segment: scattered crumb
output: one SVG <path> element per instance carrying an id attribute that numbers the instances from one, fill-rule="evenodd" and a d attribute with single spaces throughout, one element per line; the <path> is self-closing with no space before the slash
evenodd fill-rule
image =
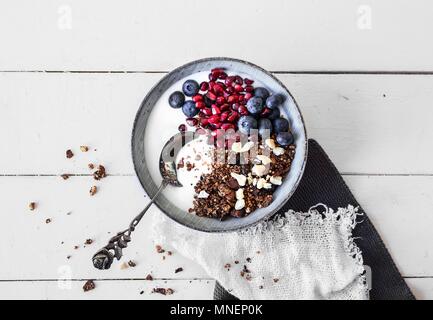
<path id="1" fill-rule="evenodd" d="M 47 218 L 45 222 L 47 223 L 45 224 L 48 224 L 52 222 L 52 219 L 51 218 Z"/>
<path id="2" fill-rule="evenodd" d="M 239 261 L 237 260 L 233 262 L 236 264 L 239 264 Z"/>
<path id="3" fill-rule="evenodd" d="M 224 265 L 224 268 L 229 270 L 227 271 L 230 271 L 231 265 L 232 264 L 228 263 Z"/>
<path id="4" fill-rule="evenodd" d="M 67 212 L 66 215 L 70 216 L 72 214 L 71 210 L 70 212 Z"/>
<path id="5" fill-rule="evenodd" d="M 85 245 L 90 245 L 94 242 L 93 241 L 92 239 L 88 239 L 85 241 Z"/>
<path id="6" fill-rule="evenodd" d="M 151 274 L 148 274 L 145 279 L 149 281 L 153 281 L 153 278 Z"/>
<path id="7" fill-rule="evenodd" d="M 164 253 L 165 251 L 160 245 L 156 245 L 155 247 L 157 252 L 160 253 Z"/>
<path id="8" fill-rule="evenodd" d="M 95 289 L 96 288 L 95 284 L 93 280 L 89 280 L 84 284 L 83 288 L 84 292 L 87 292 Z"/>
<path id="9" fill-rule="evenodd" d="M 246 260 L 248 263 L 251 263 L 251 258 L 247 257 Z"/>
<path id="10" fill-rule="evenodd" d="M 130 267 L 136 267 L 136 263 L 134 261 L 130 260 L 129 259 L 128 264 Z"/>
<path id="11" fill-rule="evenodd" d="M 174 290 L 170 288 L 154 288 L 152 291 L 152 293 L 158 293 L 164 295 L 172 295 L 174 292 Z"/>
<path id="12" fill-rule="evenodd" d="M 274 283 L 276 283 L 280 280 L 277 278 L 275 278 L 273 279 Z"/>
<path id="13" fill-rule="evenodd" d="M 69 179 L 70 175 L 68 174 L 63 174 L 60 176 L 64 179 L 62 180 L 66 180 Z"/>
<path id="14" fill-rule="evenodd" d="M 260 284 L 259 289 L 263 289 L 263 285 L 261 285 Z"/>
<path id="15" fill-rule="evenodd" d="M 94 168 L 94 164 L 93 163 L 89 163 L 88 166 L 89 169 L 93 170 Z"/>
<path id="16" fill-rule="evenodd" d="M 163 255 L 162 260 L 166 260 L 166 256 L 164 256 Z"/>
<path id="17" fill-rule="evenodd" d="M 66 157 L 69 159 L 73 157 L 75 155 L 73 153 L 69 148 L 66 152 Z"/>
<path id="18" fill-rule="evenodd" d="M 144 293 L 144 291 L 142 291 L 141 290 L 140 295 L 143 295 Z"/>
<path id="19" fill-rule="evenodd" d="M 80 146 L 80 150 L 83 152 L 88 152 L 89 148 L 88 146 Z"/>
<path id="20" fill-rule="evenodd" d="M 123 270 L 130 268 L 129 267 L 129 265 L 125 262 L 124 262 L 120 265 L 120 269 Z"/>
<path id="21" fill-rule="evenodd" d="M 98 168 L 98 170 L 93 173 L 93 176 L 95 180 L 100 180 L 106 177 L 107 176 L 105 167 L 101 165 L 99 165 Z"/>
<path id="22" fill-rule="evenodd" d="M 90 194 L 90 196 L 94 196 L 97 192 L 97 188 L 96 186 L 92 186 L 89 192 Z"/>
<path id="23" fill-rule="evenodd" d="M 184 268 L 180 267 L 176 269 L 175 272 L 176 273 L 182 272 L 184 270 L 182 269 Z"/>
<path id="24" fill-rule="evenodd" d="M 70 258 L 71 260 L 71 256 L 69 254 L 66 258 L 69 260 Z"/>
<path id="25" fill-rule="evenodd" d="M 170 256 L 172 255 L 172 251 L 167 251 L 167 255 Z"/>
<path id="26" fill-rule="evenodd" d="M 32 212 L 33 211 L 36 209 L 36 203 L 34 202 L 30 202 L 29 204 L 29 208 Z"/>
<path id="27" fill-rule="evenodd" d="M 255 253 L 260 254 L 261 254 L 261 251 L 258 251 Z"/>
<path id="28" fill-rule="evenodd" d="M 77 244 L 75 247 L 74 245 L 74 250 L 78 250 L 79 248 L 79 246 Z"/>

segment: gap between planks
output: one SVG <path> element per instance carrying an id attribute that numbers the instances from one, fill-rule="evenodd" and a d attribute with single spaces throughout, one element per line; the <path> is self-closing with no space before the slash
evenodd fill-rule
<path id="1" fill-rule="evenodd" d="M 294 74 L 321 75 L 426 75 L 428 76 L 433 75 L 433 71 L 412 71 L 408 70 L 394 71 L 384 71 L 378 70 L 364 71 L 346 70 L 332 71 L 328 70 L 322 71 L 306 70 L 294 71 L 286 70 L 288 71 L 272 70 L 271 69 L 270 73 L 277 74 Z M 73 73 L 84 74 L 166 74 L 171 71 L 166 71 L 158 70 L 154 71 L 136 70 L 92 70 L 0 70 L 0 73 L 68 73 L 75 74 Z"/>

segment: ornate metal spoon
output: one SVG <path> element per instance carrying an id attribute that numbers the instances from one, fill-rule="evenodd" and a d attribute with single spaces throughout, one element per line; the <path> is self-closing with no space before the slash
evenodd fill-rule
<path id="1" fill-rule="evenodd" d="M 169 139 L 169 141 L 164 145 L 160 155 L 159 166 L 163 180 L 157 191 L 150 201 L 137 217 L 134 218 L 130 224 L 129 228 L 119 233 L 110 239 L 107 245 L 101 249 L 94 255 L 92 259 L 94 267 L 102 270 L 110 268 L 115 258 L 119 261 L 123 254 L 123 249 L 126 248 L 131 239 L 131 235 L 141 220 L 144 215 L 167 185 L 171 185 L 176 187 L 180 187 L 183 185 L 177 180 L 176 161 L 177 154 L 183 146 L 192 140 L 192 135 L 184 133 L 179 133 Z"/>

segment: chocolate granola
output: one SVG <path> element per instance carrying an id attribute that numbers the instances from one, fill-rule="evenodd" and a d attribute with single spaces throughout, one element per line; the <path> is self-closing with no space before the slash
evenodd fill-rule
<path id="1" fill-rule="evenodd" d="M 225 161 L 217 161 L 213 164 L 210 173 L 203 175 L 195 187 L 196 195 L 190 212 L 202 217 L 209 217 L 222 219 L 229 216 L 240 218 L 248 215 L 257 209 L 269 206 L 273 199 L 273 194 L 275 190 L 289 171 L 295 154 L 295 144 L 283 148 L 275 145 L 273 138 L 253 144 L 260 147 L 254 149 L 254 152 L 247 153 L 242 151 L 234 152 L 234 147 L 230 150 L 223 150 L 224 154 L 216 155 L 221 159 L 221 155 Z M 243 146 L 239 143 L 236 147 L 242 150 Z M 207 196 L 199 196 L 203 194 Z"/>

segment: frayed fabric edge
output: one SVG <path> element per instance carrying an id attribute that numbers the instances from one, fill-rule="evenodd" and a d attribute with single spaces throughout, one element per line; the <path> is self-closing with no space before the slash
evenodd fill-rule
<path id="1" fill-rule="evenodd" d="M 260 233 L 282 230 L 287 226 L 318 225 L 322 225 L 326 223 L 332 223 L 339 227 L 344 239 L 344 246 L 348 256 L 354 260 L 359 276 L 358 282 L 363 289 L 367 298 L 369 297 L 369 290 L 366 272 L 363 262 L 362 252 L 355 242 L 352 233 L 357 224 L 357 217 L 365 214 L 359 211 L 359 207 L 349 205 L 345 208 L 340 207 L 337 211 L 322 203 L 313 206 L 306 212 L 297 212 L 293 210 L 289 210 L 283 214 L 265 221 L 260 222 L 254 226 L 237 232 L 241 235 L 254 235 Z"/>

